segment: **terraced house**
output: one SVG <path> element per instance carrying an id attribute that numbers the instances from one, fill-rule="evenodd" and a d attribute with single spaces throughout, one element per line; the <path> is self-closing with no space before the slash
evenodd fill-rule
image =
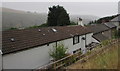
<path id="1" fill-rule="evenodd" d="M 112 23 L 117 26 L 117 30 L 120 30 L 120 13 L 119 15 L 110 21 Z"/>
<path id="2" fill-rule="evenodd" d="M 2 68 L 5 69 L 35 69 L 35 68 L 43 66 L 50 63 L 52 59 L 49 54 L 49 52 L 53 47 L 54 46 L 58 46 L 56 45 L 63 43 L 65 47 L 69 48 L 67 49 L 67 53 L 72 54 L 76 53 L 79 49 L 84 55 L 87 51 L 87 48 L 90 48 L 91 45 L 95 45 L 105 40 L 113 38 L 112 37 L 112 31 L 116 29 L 116 27 L 114 24 L 108 23 L 92 25 L 88 26 L 84 26 L 84 25 L 81 18 L 79 18 L 78 25 L 74 26 L 65 26 L 49 27 L 45 27 L 30 29 L 11 30 L 7 31 L 3 31 L 2 36 L 3 34 L 3 38 L 2 43 L 3 43 L 2 47 L 3 59 L 3 64 Z"/>
<path id="3" fill-rule="evenodd" d="M 72 54 L 76 52 L 77 50 L 81 50 L 83 54 L 84 53 L 86 52 L 86 45 L 87 45 L 91 44 L 94 39 L 95 38 L 92 38 L 93 33 L 86 27 L 83 27 L 79 25 L 77 26 L 68 26 L 60 27 L 62 26 L 54 27 L 39 28 L 29 29 L 15 30 L 7 31 L 3 31 L 3 50 L 2 48 L 3 56 L 3 69 L 34 69 L 38 67 L 42 66 L 51 62 L 51 57 L 49 55 L 50 48 L 51 50 L 54 44 L 56 47 L 58 44 L 63 43 L 67 48 L 68 46 L 67 53 Z"/>
<path id="4" fill-rule="evenodd" d="M 105 40 L 111 39 L 114 35 L 114 31 L 116 30 L 116 26 L 113 24 L 109 22 L 109 23 L 96 24 L 94 25 L 87 26 L 90 30 L 91 28 L 91 30 L 93 33 L 92 37 L 95 39 L 94 42 L 98 42 L 99 43 Z"/>

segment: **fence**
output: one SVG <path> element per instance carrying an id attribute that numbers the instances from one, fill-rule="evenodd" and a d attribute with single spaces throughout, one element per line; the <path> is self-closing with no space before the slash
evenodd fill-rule
<path id="1" fill-rule="evenodd" d="M 37 68 L 35 71 L 41 71 L 43 69 L 56 69 L 63 68 L 72 64 L 79 60 L 81 60 L 81 62 L 83 62 L 88 59 L 92 57 L 97 54 L 102 52 L 110 46 L 116 44 L 114 43 L 120 42 L 120 39 L 115 39 L 107 41 L 106 45 L 104 44 L 100 44 L 94 47 L 98 47 L 101 49 L 97 50 L 94 50 L 96 51 L 89 53 L 91 54 L 85 54 L 83 55 L 79 52 L 76 53 L 68 56 L 57 61 L 51 63 L 47 65 Z M 104 45 L 106 46 L 103 46 Z"/>

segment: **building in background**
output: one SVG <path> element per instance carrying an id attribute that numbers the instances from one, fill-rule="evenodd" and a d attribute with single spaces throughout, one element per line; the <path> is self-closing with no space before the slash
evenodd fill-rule
<path id="1" fill-rule="evenodd" d="M 99 42 L 99 43 L 105 40 L 111 39 L 111 29 L 109 28 L 104 24 L 96 24 L 88 26 L 87 27 L 92 30 L 93 34 L 92 36 L 94 39 L 93 43 L 94 42 Z"/>
<path id="2" fill-rule="evenodd" d="M 118 16 L 111 20 L 110 22 L 114 24 L 116 27 L 117 25 L 117 30 L 119 30 L 120 28 L 120 15 L 118 15 Z"/>

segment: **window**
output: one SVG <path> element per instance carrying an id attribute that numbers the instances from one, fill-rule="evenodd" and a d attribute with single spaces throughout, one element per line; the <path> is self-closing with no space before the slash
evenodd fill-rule
<path id="1" fill-rule="evenodd" d="M 78 49 L 74 51 L 73 50 L 73 54 L 77 53 L 81 51 L 81 48 Z"/>
<path id="2" fill-rule="evenodd" d="M 73 54 L 77 53 L 75 52 L 77 51 L 73 51 Z"/>
<path id="3" fill-rule="evenodd" d="M 75 44 L 79 43 L 79 36 L 74 36 L 73 39 L 73 44 Z"/>

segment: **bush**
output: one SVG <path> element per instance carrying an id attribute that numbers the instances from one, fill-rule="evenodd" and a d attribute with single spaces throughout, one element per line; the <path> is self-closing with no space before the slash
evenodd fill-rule
<path id="1" fill-rule="evenodd" d="M 11 27 L 13 28 L 8 29 L 11 30 L 15 30 L 19 28 L 17 28 Z"/>
<path id="2" fill-rule="evenodd" d="M 40 26 L 35 25 L 33 26 L 27 28 L 39 28 Z"/>
<path id="3" fill-rule="evenodd" d="M 120 38 L 120 30 L 116 30 L 114 33 L 113 38 Z"/>
<path id="4" fill-rule="evenodd" d="M 101 45 L 105 46 L 109 44 L 110 44 L 110 40 L 104 40 L 106 41 L 102 41 L 101 44 Z"/>
<path id="5" fill-rule="evenodd" d="M 49 54 L 54 60 L 58 60 L 65 57 L 66 56 L 68 56 L 66 54 L 67 48 L 64 48 L 66 47 L 62 44 L 58 44 L 58 46 L 53 46 L 53 48 L 54 49 L 50 50 Z"/>

